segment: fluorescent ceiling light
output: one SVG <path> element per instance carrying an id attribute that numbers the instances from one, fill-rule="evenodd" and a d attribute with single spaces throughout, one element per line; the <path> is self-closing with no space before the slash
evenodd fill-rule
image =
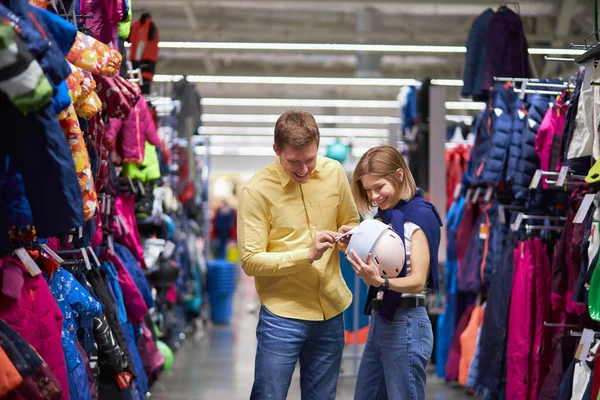
<path id="1" fill-rule="evenodd" d="M 221 83 L 244 84 L 281 84 L 298 85 L 363 86 L 419 86 L 422 84 L 417 80 L 413 79 L 393 78 L 341 78 L 319 77 L 287 77 L 249 76 L 228 76 L 196 75 L 187 75 L 187 81 L 194 83 Z M 463 87 L 463 81 L 452 79 L 433 79 L 431 84 L 438 85 Z M 154 82 L 175 82 L 183 79 L 183 75 L 163 75 L 159 74 L 154 76 Z"/>
<path id="2" fill-rule="evenodd" d="M 349 124 L 382 124 L 386 125 L 399 122 L 399 118 L 383 116 L 364 116 L 330 115 L 313 115 L 318 124 L 328 123 Z M 254 123 L 270 123 L 275 124 L 280 115 L 256 114 L 202 114 L 202 122 L 209 122 Z"/>
<path id="3" fill-rule="evenodd" d="M 259 136 L 241 137 L 237 135 L 218 135 L 210 137 L 210 146 L 217 145 L 232 147 L 246 147 L 251 148 L 258 145 L 267 146 L 272 146 L 273 142 L 273 136 L 268 137 L 264 136 Z M 345 142 L 350 140 L 353 146 L 374 146 L 383 144 L 388 141 L 388 137 L 364 137 L 358 138 L 354 137 L 350 137 L 343 141 Z M 334 137 L 321 137 L 320 146 L 328 146 L 341 139 Z"/>
<path id="4" fill-rule="evenodd" d="M 310 108 L 326 107 L 337 108 L 362 108 L 385 109 L 399 109 L 399 102 L 395 100 L 351 100 L 329 99 L 285 99 L 263 98 L 202 98 L 201 103 L 204 106 L 259 107 L 287 107 Z M 485 108 L 485 102 L 449 101 L 444 104 L 448 110 L 481 110 Z"/>
<path id="5" fill-rule="evenodd" d="M 483 110 L 486 106 L 486 102 L 471 102 L 453 101 L 449 101 L 445 103 L 445 108 L 448 110 Z"/>
<path id="6" fill-rule="evenodd" d="M 475 118 L 471 116 L 457 115 L 446 115 L 445 117 L 446 121 L 456 122 L 461 123 L 459 122 L 463 122 L 467 125 L 472 125 L 474 119 Z"/>
<path id="7" fill-rule="evenodd" d="M 324 99 L 277 99 L 255 98 L 202 98 L 201 103 L 204 106 L 239 106 L 262 107 L 303 107 L 307 108 L 316 107 L 349 108 L 374 108 L 378 109 L 385 108 L 398 109 L 398 101 L 359 100 L 338 100 L 334 99 L 330 100 Z"/>
<path id="8" fill-rule="evenodd" d="M 236 42 L 207 42 L 177 41 L 163 41 L 158 44 L 160 48 L 179 49 L 226 50 L 253 50 L 276 51 L 313 51 L 336 52 L 366 52 L 389 53 L 440 53 L 461 54 L 466 53 L 466 46 L 407 45 L 360 44 L 301 43 L 270 43 Z M 529 48 L 529 54 L 552 55 L 578 55 L 583 54 L 586 50 L 570 49 Z M 124 45 L 129 48 L 129 42 Z"/>
<path id="9" fill-rule="evenodd" d="M 226 135 L 251 136 L 266 136 L 273 137 L 274 126 L 262 127 L 243 127 L 221 126 L 210 126 L 204 125 L 199 128 L 199 134 L 207 136 Z M 322 137 L 330 136 L 335 137 L 364 137 L 385 138 L 389 136 L 389 129 L 345 128 L 319 128 Z"/>
<path id="10" fill-rule="evenodd" d="M 210 146 L 210 156 L 225 156 L 227 155 L 232 156 L 271 156 L 275 159 L 275 155 L 272 146 L 242 147 Z M 353 156 L 358 158 L 376 144 L 372 146 L 368 146 L 354 147 L 353 145 L 352 152 Z M 197 146 L 193 149 L 197 155 L 205 155 L 207 147 L 203 146 Z M 325 155 L 326 151 L 326 147 L 319 147 L 319 155 Z"/>

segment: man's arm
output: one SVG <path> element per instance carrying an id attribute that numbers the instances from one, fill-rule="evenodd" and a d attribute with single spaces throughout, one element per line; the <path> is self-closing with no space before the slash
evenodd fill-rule
<path id="1" fill-rule="evenodd" d="M 309 248 L 282 252 L 267 252 L 269 229 L 268 213 L 264 201 L 247 188 L 243 188 L 240 195 L 237 223 L 239 249 L 243 268 L 246 274 L 250 276 L 283 276 L 293 274 L 311 265 L 309 258 Z"/>
<path id="2" fill-rule="evenodd" d="M 339 168 L 340 192 L 340 199 L 337 214 L 337 226 L 338 228 L 344 225 L 355 226 L 359 224 L 359 214 L 352 196 L 347 176 L 341 164 Z"/>

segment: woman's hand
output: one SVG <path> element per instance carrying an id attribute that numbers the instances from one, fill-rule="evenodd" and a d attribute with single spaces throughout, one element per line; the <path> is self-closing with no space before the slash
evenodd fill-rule
<path id="1" fill-rule="evenodd" d="M 350 254 L 345 255 L 357 274 L 367 285 L 377 287 L 383 285 L 384 279 L 380 277 L 379 270 L 373 262 L 371 253 L 367 258 L 367 263 L 363 262 L 353 249 Z"/>
<path id="2" fill-rule="evenodd" d="M 346 252 L 347 246 L 349 242 L 352 235 L 350 234 L 351 235 L 347 235 L 336 241 L 339 250 L 343 252 Z M 354 226 L 346 225 L 342 225 L 338 230 L 338 236 L 344 235 L 356 227 Z"/>

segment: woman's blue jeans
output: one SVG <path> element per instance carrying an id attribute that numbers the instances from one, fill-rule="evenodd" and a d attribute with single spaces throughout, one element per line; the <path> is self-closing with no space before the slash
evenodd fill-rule
<path id="1" fill-rule="evenodd" d="M 425 399 L 426 375 L 426 368 L 433 349 L 433 339 L 432 326 L 424 306 L 413 308 L 398 308 L 392 322 L 388 321 L 381 317 L 377 311 L 372 311 L 371 320 L 368 337 L 362 357 L 356 383 L 354 400 L 420 400 Z"/>

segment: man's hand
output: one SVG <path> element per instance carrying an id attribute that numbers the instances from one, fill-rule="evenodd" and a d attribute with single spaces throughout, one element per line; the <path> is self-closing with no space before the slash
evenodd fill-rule
<path id="1" fill-rule="evenodd" d="M 348 244 L 352 235 L 347 235 L 340 239 L 336 242 L 338 247 L 340 251 L 345 252 Z M 337 236 L 343 235 L 356 227 L 354 226 L 346 225 L 342 225 L 338 230 Z"/>
<path id="2" fill-rule="evenodd" d="M 309 260 L 311 263 L 315 261 L 320 259 L 326 251 L 332 248 L 335 242 L 336 233 L 331 231 L 321 231 L 316 233 L 314 238 L 314 242 L 308 253 Z"/>

